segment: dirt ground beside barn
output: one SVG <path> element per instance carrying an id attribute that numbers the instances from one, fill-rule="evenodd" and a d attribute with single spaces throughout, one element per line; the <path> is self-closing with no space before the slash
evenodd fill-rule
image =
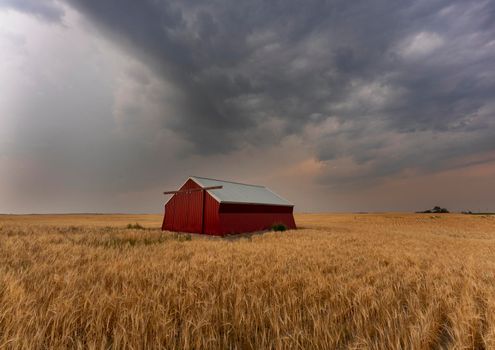
<path id="1" fill-rule="evenodd" d="M 300 229 L 278 233 L 270 232 L 225 239 L 159 231 L 162 215 L 32 215 L 20 216 L 0 215 L 0 348 L 237 348 L 242 349 L 281 348 L 451 349 L 495 349 L 495 216 L 448 214 L 388 214 L 298 214 L 295 219 Z"/>

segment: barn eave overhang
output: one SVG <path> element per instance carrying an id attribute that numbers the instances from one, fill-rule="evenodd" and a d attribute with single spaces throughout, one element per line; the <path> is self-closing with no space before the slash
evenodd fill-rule
<path id="1" fill-rule="evenodd" d="M 270 206 L 293 207 L 295 206 L 292 204 L 278 204 L 264 203 L 248 202 L 230 201 L 221 201 L 218 203 L 223 204 L 233 204 L 252 205 Z"/>

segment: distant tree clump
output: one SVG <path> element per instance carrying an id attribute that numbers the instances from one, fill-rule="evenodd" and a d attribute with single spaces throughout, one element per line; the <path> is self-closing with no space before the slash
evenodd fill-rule
<path id="1" fill-rule="evenodd" d="M 445 208 L 443 208 L 439 206 L 435 206 L 433 209 L 429 209 L 424 211 L 420 211 L 417 213 L 449 213 L 449 211 Z"/>

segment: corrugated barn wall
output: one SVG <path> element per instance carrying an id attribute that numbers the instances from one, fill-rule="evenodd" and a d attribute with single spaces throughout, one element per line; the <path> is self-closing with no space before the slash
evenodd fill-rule
<path id="1" fill-rule="evenodd" d="M 269 228 L 275 223 L 283 224 L 291 229 L 295 229 L 296 227 L 293 215 L 293 208 L 286 206 L 262 205 L 254 204 L 221 203 L 219 211 L 221 226 L 221 234 L 258 231 Z"/>

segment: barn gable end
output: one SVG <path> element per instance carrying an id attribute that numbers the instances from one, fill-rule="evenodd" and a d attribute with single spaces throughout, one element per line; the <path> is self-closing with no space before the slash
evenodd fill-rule
<path id="1" fill-rule="evenodd" d="M 188 193 L 183 191 L 202 188 L 193 179 L 188 179 L 180 189 L 178 193 L 174 194 L 165 205 L 165 212 L 162 226 L 162 230 L 197 233 L 201 233 L 203 221 L 202 217 L 203 201 L 203 195 L 202 191 L 197 191 Z M 204 228 L 204 233 L 214 234 L 218 229 L 218 211 L 219 203 L 206 191 L 205 205 Z"/>

